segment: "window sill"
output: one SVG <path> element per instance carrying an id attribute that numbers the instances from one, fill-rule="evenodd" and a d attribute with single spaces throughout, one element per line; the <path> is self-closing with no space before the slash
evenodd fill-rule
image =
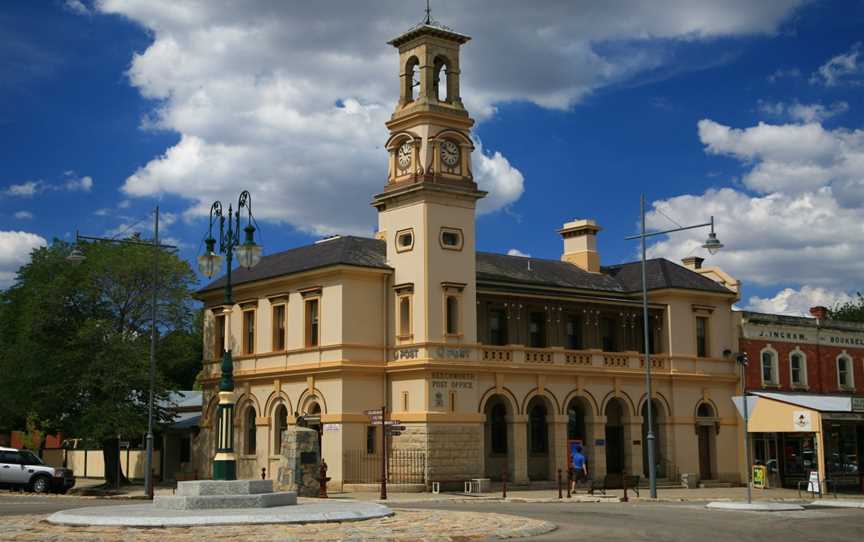
<path id="1" fill-rule="evenodd" d="M 805 384 L 793 384 L 791 387 L 792 390 L 801 391 L 809 391 L 809 386 Z"/>

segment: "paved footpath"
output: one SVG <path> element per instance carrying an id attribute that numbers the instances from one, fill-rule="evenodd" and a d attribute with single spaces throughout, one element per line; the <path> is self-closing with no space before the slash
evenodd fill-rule
<path id="1" fill-rule="evenodd" d="M 357 522 L 299 525 L 273 525 L 143 529 L 56 526 L 43 521 L 44 516 L 6 516 L 0 524 L 0 540 L 31 541 L 87 541 L 102 542 L 133 541 L 165 541 L 172 542 L 210 540 L 230 541 L 368 541 L 421 541 L 438 542 L 486 540 L 492 538 L 519 538 L 547 533 L 555 529 L 554 524 L 524 517 L 486 512 L 477 512 L 397 509 L 395 515 L 387 518 Z"/>

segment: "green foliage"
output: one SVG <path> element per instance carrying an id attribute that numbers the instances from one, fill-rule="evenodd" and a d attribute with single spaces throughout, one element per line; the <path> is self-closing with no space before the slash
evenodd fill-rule
<path id="1" fill-rule="evenodd" d="M 858 292 L 855 299 L 844 304 L 840 305 L 839 304 L 830 310 L 830 317 L 835 320 L 855 322 L 864 322 L 864 296 L 859 292 Z"/>
<path id="2" fill-rule="evenodd" d="M 100 442 L 120 436 L 127 438 L 140 437 L 146 429 L 149 392 L 149 359 L 153 281 L 153 248 L 100 242 L 83 245 L 86 260 L 76 267 L 65 260 L 73 247 L 56 239 L 51 245 L 33 251 L 31 263 L 19 269 L 15 285 L 0 294 L 0 402 L 0 429 L 18 429 L 33 415 L 44 432 L 63 431 L 66 435 Z M 190 376 L 200 370 L 201 350 L 200 328 L 190 292 L 196 277 L 187 263 L 175 255 L 160 250 L 157 298 L 156 399 L 164 398 L 168 390 L 191 386 Z M 157 421 L 164 419 L 166 412 L 157 411 Z"/>

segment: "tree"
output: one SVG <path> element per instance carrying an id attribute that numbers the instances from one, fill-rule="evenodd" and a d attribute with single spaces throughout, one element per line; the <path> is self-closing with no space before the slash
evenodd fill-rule
<path id="1" fill-rule="evenodd" d="M 150 247 L 97 242 L 79 247 L 87 258 L 77 267 L 65 260 L 72 246 L 56 239 L 50 246 L 33 250 L 31 262 L 18 271 L 16 283 L 0 295 L 0 375 L 0 428 L 21 427 L 29 417 L 40 422 L 42 432 L 61 431 L 102 445 L 107 483 L 113 484 L 125 479 L 118 465 L 120 438 L 139 439 L 146 430 L 149 393 L 149 359 L 152 291 L 157 288 L 157 361 L 156 394 L 157 404 L 167 398 L 167 389 L 189 383 L 188 374 L 195 374 L 200 367 L 200 350 L 191 346 L 192 341 L 200 340 L 195 323 L 195 310 L 191 296 L 195 276 L 187 262 L 168 252 L 159 252 L 159 282 L 154 286 L 152 277 L 153 253 Z M 156 411 L 157 421 L 167 421 L 169 414 L 161 407 Z"/>
<path id="2" fill-rule="evenodd" d="M 830 317 L 835 320 L 855 322 L 864 322 L 864 297 L 859 291 L 856 295 L 856 299 L 849 301 L 841 305 L 839 304 L 830 310 Z"/>

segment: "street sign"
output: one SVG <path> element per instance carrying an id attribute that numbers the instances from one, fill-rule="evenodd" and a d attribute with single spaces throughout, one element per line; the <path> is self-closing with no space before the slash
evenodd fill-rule
<path id="1" fill-rule="evenodd" d="M 387 433 L 389 434 L 387 435 L 394 436 L 399 436 L 403 433 L 400 431 L 391 431 Z"/>
<path id="2" fill-rule="evenodd" d="M 403 423 L 399 420 L 387 420 L 383 423 L 386 425 L 397 425 Z"/>
<path id="3" fill-rule="evenodd" d="M 380 416 L 382 414 L 382 410 L 380 409 L 373 409 L 371 410 L 366 410 L 365 409 L 364 414 L 369 415 L 371 416 L 376 415 Z"/>
<path id="4" fill-rule="evenodd" d="M 407 428 L 403 425 L 388 425 L 388 430 L 392 432 L 398 431 L 400 432 L 405 430 Z"/>

